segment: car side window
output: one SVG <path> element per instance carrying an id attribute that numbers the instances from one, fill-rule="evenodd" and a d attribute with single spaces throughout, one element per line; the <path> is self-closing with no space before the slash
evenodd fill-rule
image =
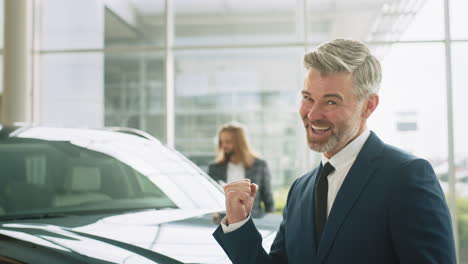
<path id="1" fill-rule="evenodd" d="M 9 144 L 0 144 L 0 165 L 2 165 L 2 172 L 0 176 L 0 214 L 19 213 L 47 211 L 67 211 L 120 209 L 127 210 L 145 208 L 176 208 L 175 203 L 159 188 L 145 176 L 121 161 L 109 155 L 77 146 L 75 146 L 69 142 L 39 142 L 30 141 L 24 142 L 16 141 Z M 25 193 L 29 195 L 25 200 Z"/>

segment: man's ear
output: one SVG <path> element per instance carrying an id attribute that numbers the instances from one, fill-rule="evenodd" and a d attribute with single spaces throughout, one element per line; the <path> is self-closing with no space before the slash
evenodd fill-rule
<path id="1" fill-rule="evenodd" d="M 372 94 L 366 99 L 365 99 L 363 112 L 362 113 L 362 117 L 367 118 L 374 112 L 377 107 L 379 103 L 379 96 L 376 94 Z"/>

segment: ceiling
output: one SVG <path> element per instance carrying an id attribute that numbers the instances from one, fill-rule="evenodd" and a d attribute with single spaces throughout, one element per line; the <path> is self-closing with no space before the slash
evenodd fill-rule
<path id="1" fill-rule="evenodd" d="M 200 0 L 194 1 L 176 0 L 172 3 L 175 15 L 176 44 L 197 44 L 205 42 L 227 44 L 245 41 L 249 43 L 292 42 L 299 41 L 303 35 L 303 29 L 300 18 L 306 13 L 309 19 L 306 25 L 310 41 L 320 41 L 341 37 L 347 37 L 367 41 L 394 41 L 398 39 L 407 27 L 426 0 L 321 0 L 307 1 L 307 12 L 303 12 L 303 1 L 265 0 Z M 129 0 L 125 1 L 107 0 L 106 5 L 106 39 L 110 43 L 140 42 L 151 45 L 164 44 L 164 0 Z"/>

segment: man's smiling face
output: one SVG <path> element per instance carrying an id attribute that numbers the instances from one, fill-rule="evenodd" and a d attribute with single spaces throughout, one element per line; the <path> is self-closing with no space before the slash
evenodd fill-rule
<path id="1" fill-rule="evenodd" d="M 324 153 L 329 158 L 339 151 L 360 134 L 365 128 L 366 119 L 371 114 L 367 112 L 365 107 L 370 99 L 366 99 L 359 101 L 353 90 L 353 83 L 351 73 L 341 73 L 323 74 L 311 68 L 307 73 L 304 84 L 300 109 L 299 111 L 306 129 L 308 145 L 313 150 Z"/>

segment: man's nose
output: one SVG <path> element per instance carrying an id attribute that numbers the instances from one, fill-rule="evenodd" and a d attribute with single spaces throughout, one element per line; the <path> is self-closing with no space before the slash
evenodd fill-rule
<path id="1" fill-rule="evenodd" d="M 307 119 L 311 121 L 316 120 L 321 120 L 324 118 L 324 114 L 323 109 L 317 104 L 315 104 L 308 109 L 307 110 Z"/>

